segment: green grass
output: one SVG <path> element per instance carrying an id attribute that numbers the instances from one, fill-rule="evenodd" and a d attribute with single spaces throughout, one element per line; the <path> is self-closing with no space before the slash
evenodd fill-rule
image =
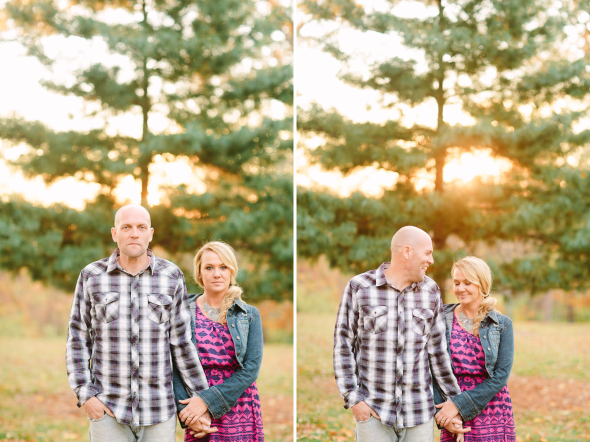
<path id="1" fill-rule="evenodd" d="M 332 364 L 333 330 L 336 311 L 334 307 L 331 313 L 311 313 L 303 311 L 298 313 L 298 393 L 297 428 L 299 441 L 342 441 L 354 439 L 354 421 L 350 411 L 344 409 L 335 383 Z M 590 324 L 536 323 L 515 323 L 515 359 L 512 374 L 518 376 L 532 376 L 549 389 L 546 400 L 550 400 L 552 395 L 576 395 L 577 391 L 568 390 L 567 383 L 569 379 L 575 379 L 577 388 L 590 388 L 590 372 L 586 369 L 590 364 Z M 582 409 L 578 408 L 567 410 L 557 408 L 551 412 L 539 413 L 523 408 L 514 408 L 518 441 L 551 442 L 569 442 L 590 440 L 590 418 L 586 409 Z"/>
<path id="2" fill-rule="evenodd" d="M 88 440 L 88 424 L 84 413 L 76 407 L 76 399 L 68 384 L 65 367 L 65 338 L 46 338 L 42 339 L 28 338 L 0 337 L 0 440 L 51 442 Z M 266 440 L 270 442 L 292 440 L 292 402 L 292 380 L 293 346 L 284 344 L 265 345 L 263 362 L 259 378 L 257 382 L 263 405 L 263 416 L 270 416 L 264 420 Z M 177 441 L 183 441 L 183 433 L 177 426 Z M 275 403 L 281 404 L 282 415 L 272 408 Z"/>

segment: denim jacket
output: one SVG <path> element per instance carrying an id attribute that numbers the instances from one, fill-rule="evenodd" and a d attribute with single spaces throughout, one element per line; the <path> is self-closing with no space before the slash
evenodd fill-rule
<path id="1" fill-rule="evenodd" d="M 488 403 L 507 383 L 513 362 L 514 352 L 514 343 L 512 321 L 506 316 L 492 309 L 479 325 L 479 333 L 485 357 L 485 366 L 489 377 L 470 391 L 465 391 L 451 399 L 465 421 L 473 420 L 485 407 Z M 459 304 L 446 304 L 444 308 L 446 323 L 446 329 L 447 347 L 450 355 L 450 339 L 453 320 L 454 310 Z M 439 404 L 444 402 L 433 376 L 433 390 L 435 403 Z"/>
<path id="2" fill-rule="evenodd" d="M 213 418 L 220 418 L 225 414 L 230 411 L 244 391 L 257 379 L 261 365 L 263 349 L 262 326 L 259 310 L 237 299 L 227 312 L 227 324 L 235 347 L 236 357 L 239 367 L 232 375 L 221 384 L 213 386 L 196 394 L 205 402 Z M 189 398 L 179 372 L 174 366 L 173 377 L 173 386 L 178 414 L 186 405 L 177 401 Z M 203 294 L 189 294 L 188 298 L 191 309 L 191 327 L 193 344 L 197 346 L 195 334 L 196 299 Z M 182 428 L 186 427 L 181 421 Z"/>

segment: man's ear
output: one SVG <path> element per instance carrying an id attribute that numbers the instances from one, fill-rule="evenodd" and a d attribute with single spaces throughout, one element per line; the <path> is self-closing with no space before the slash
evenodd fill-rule
<path id="1" fill-rule="evenodd" d="M 116 243 L 117 241 L 117 232 L 116 228 L 112 227 L 114 228 L 111 228 L 111 232 L 113 241 Z"/>
<path id="2" fill-rule="evenodd" d="M 411 250 L 412 250 L 410 246 L 407 245 L 403 247 L 403 254 L 406 259 L 410 259 L 411 254 Z"/>

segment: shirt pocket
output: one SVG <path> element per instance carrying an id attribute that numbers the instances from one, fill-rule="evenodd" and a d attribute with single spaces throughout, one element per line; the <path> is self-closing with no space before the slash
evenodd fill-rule
<path id="1" fill-rule="evenodd" d="M 246 344 L 247 342 L 249 332 L 249 328 L 250 324 L 249 319 L 246 317 L 239 317 L 237 321 L 239 330 L 242 337 L 244 341 L 243 344 Z"/>
<path id="2" fill-rule="evenodd" d="M 412 311 L 412 330 L 416 333 L 420 335 L 426 335 L 430 332 L 431 326 L 431 320 L 434 314 L 432 310 L 424 308 L 414 308 Z"/>
<path id="3" fill-rule="evenodd" d="M 162 324 L 168 322 L 170 318 L 170 314 L 172 305 L 172 298 L 166 295 L 154 293 L 155 294 L 148 294 L 148 318 L 154 322 L 158 324 Z"/>
<path id="4" fill-rule="evenodd" d="M 376 334 L 381 333 L 387 330 L 388 314 L 388 306 L 363 306 L 362 308 L 364 316 L 363 317 L 363 328 L 365 332 L 372 332 Z"/>
<path id="5" fill-rule="evenodd" d="M 100 293 L 100 292 L 93 295 L 94 304 L 96 319 L 98 322 L 107 323 L 117 320 L 119 317 L 120 294 L 116 292 L 108 292 Z"/>

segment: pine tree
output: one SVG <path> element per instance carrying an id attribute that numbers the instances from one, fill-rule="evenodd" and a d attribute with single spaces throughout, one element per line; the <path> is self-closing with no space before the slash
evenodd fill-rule
<path id="1" fill-rule="evenodd" d="M 141 183 L 141 203 L 147 207 L 150 167 L 158 158 L 187 160 L 194 172 L 205 177 L 206 193 L 196 193 L 185 186 L 166 190 L 166 199 L 150 209 L 155 233 L 154 243 L 182 265 L 188 283 L 191 275 L 189 256 L 207 239 L 225 240 L 238 251 L 244 264 L 239 280 L 249 298 L 291 298 L 292 289 L 292 79 L 290 10 L 278 3 L 237 1 L 144 0 L 139 2 L 119 0 L 57 2 L 52 0 L 21 2 L 16 0 L 6 4 L 6 10 L 28 52 L 51 69 L 57 61 L 43 44 L 47 36 L 63 35 L 66 45 L 81 39 L 104 42 L 111 57 L 108 63 L 96 62 L 72 72 L 70 78 L 55 78 L 44 85 L 52 91 L 83 98 L 88 104 L 88 116 L 105 122 L 94 130 L 58 132 L 40 122 L 13 117 L 0 120 L 0 138 L 12 144 L 27 143 L 31 151 L 15 162 L 27 176 L 42 176 L 47 183 L 66 177 L 100 184 L 100 192 L 81 213 L 61 206 L 42 208 L 17 199 L 3 202 L 0 218 L 6 228 L 1 235 L 2 267 L 15 271 L 24 266 L 30 269 L 34 278 L 71 288 L 82 265 L 110 254 L 113 248 L 109 233 L 115 209 L 120 205 L 112 193 L 124 177 L 132 176 Z M 113 129 L 112 122 L 122 115 L 139 115 L 140 136 L 134 137 Z M 167 119 L 167 130 L 155 134 L 148 121 L 155 116 Z M 277 102 L 283 105 L 285 117 L 271 116 L 270 107 Z"/>
<path id="2" fill-rule="evenodd" d="M 380 92 L 382 108 L 402 111 L 426 104 L 436 105 L 437 117 L 429 126 L 416 124 L 408 128 L 397 116 L 383 124 L 353 122 L 334 110 L 326 110 L 317 105 L 298 113 L 298 130 L 322 137 L 324 144 L 307 152 L 311 162 L 345 174 L 371 165 L 400 175 L 380 199 L 357 193 L 346 199 L 318 189 L 298 189 L 298 248 L 300 255 L 312 258 L 324 253 L 332 266 L 359 272 L 374 268 L 389 257 L 389 239 L 400 226 L 415 225 L 432 234 L 436 261 L 431 275 L 443 288 L 453 260 L 484 245 L 501 252 L 503 244 L 519 244 L 520 253 L 488 256 L 500 287 L 533 291 L 552 287 L 579 288 L 589 285 L 590 244 L 587 234 L 590 227 L 590 202 L 587 152 L 590 132 L 582 126 L 587 117 L 590 82 L 588 40 L 584 51 L 567 41 L 566 30 L 587 39 L 586 18 L 577 2 L 554 3 L 542 0 L 512 0 L 420 1 L 427 13 L 417 18 L 404 18 L 396 14 L 400 1 L 388 1 L 371 10 L 349 0 L 304 1 L 303 8 L 312 21 L 337 23 L 363 32 L 382 33 L 418 55 L 413 58 L 395 57 L 369 65 L 369 73 L 361 73 L 334 37 L 316 42 L 342 63 L 340 78 L 352 86 Z M 499 180 L 476 178 L 469 183 L 445 182 L 443 172 L 446 164 L 463 153 L 487 149 L 494 158 L 509 160 L 512 169 Z M 457 104 L 475 123 L 451 126 L 445 119 L 446 111 Z M 431 174 L 433 188 L 416 190 L 417 175 Z M 458 249 L 451 244 L 453 237 L 466 245 Z"/>

